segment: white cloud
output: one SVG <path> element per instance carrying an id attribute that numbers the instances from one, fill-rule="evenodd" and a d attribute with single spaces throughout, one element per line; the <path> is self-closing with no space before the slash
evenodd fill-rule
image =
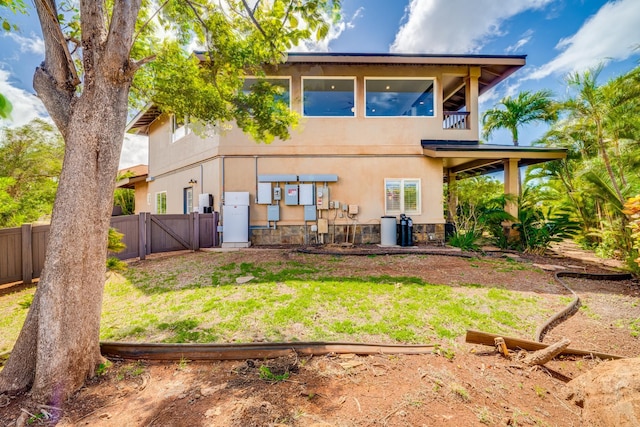
<path id="1" fill-rule="evenodd" d="M 501 27 L 502 23 L 513 16 L 528 10 L 535 10 L 543 8 L 554 0 L 511 0 L 507 1 L 485 0 L 411 0 L 408 9 L 405 23 L 398 32 L 390 50 L 394 52 L 405 53 L 451 53 L 456 54 L 475 53 L 479 52 L 486 42 L 493 37 L 501 36 L 505 34 Z"/>
<path id="2" fill-rule="evenodd" d="M 596 66 L 601 63 L 607 63 L 613 60 L 625 60 L 631 56 L 640 43 L 640 27 L 639 23 L 640 11 L 640 2 L 636 0 L 621 0 L 608 2 L 593 16 L 584 23 L 577 33 L 570 37 L 560 40 L 555 49 L 563 51 L 551 61 L 533 72 L 528 79 L 541 79 L 553 74 L 581 71 Z"/>
<path id="3" fill-rule="evenodd" d="M 364 7 L 359 7 L 347 22 L 342 17 L 338 23 L 331 23 L 329 31 L 326 37 L 319 41 L 309 39 L 301 41 L 301 42 L 298 46 L 294 46 L 290 51 L 295 52 L 325 52 L 329 51 L 329 44 L 334 40 L 338 39 L 345 30 L 351 29 L 355 28 L 355 22 L 362 14 Z M 331 18 L 327 17 L 327 21 Z"/>
<path id="4" fill-rule="evenodd" d="M 10 73 L 5 70 L 0 69 L 0 91 L 11 103 L 13 107 L 10 118 L 5 120 L 0 119 L 0 125 L 16 126 L 21 126 L 38 117 L 47 117 L 48 115 L 44 106 L 40 100 L 35 95 L 14 87 L 9 82 Z"/>
<path id="5" fill-rule="evenodd" d="M 141 164 L 148 164 L 148 137 L 140 135 L 126 134 L 124 138 L 123 146 L 120 159 L 119 168 L 121 169 Z"/>
<path id="6" fill-rule="evenodd" d="M 504 51 L 508 54 L 510 54 L 518 51 L 528 43 L 532 38 L 534 33 L 533 30 L 529 29 L 524 33 L 518 41 L 512 45 L 507 47 Z"/>
<path id="7" fill-rule="evenodd" d="M 12 39 L 16 43 L 17 43 L 21 52 L 38 54 L 43 56 L 45 52 L 45 48 L 43 39 L 36 35 L 32 33 L 30 37 L 25 37 L 21 35 L 14 32 L 7 32 L 4 36 Z"/>

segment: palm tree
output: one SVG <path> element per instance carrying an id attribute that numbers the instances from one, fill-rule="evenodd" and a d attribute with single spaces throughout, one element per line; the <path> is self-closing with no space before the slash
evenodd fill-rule
<path id="1" fill-rule="evenodd" d="M 604 86 L 598 86 L 597 79 L 603 67 L 601 66 L 581 73 L 572 73 L 566 79 L 567 85 L 575 91 L 575 96 L 565 101 L 564 108 L 568 111 L 569 119 L 578 127 L 582 127 L 586 133 L 591 134 L 591 140 L 597 148 L 605 167 L 611 184 L 617 198 L 617 202 L 620 206 L 624 203 L 625 199 L 618 183 L 619 176 L 614 172 L 609 152 L 611 137 L 608 133 L 613 113 L 612 98 Z"/>
<path id="2" fill-rule="evenodd" d="M 498 107 L 489 110 L 484 113 L 482 118 L 483 128 L 483 136 L 486 140 L 495 130 L 502 129 L 508 129 L 511 133 L 514 146 L 519 146 L 518 130 L 522 126 L 529 123 L 541 121 L 547 123 L 553 123 L 557 118 L 557 111 L 551 98 L 552 92 L 548 90 L 541 90 L 536 92 L 523 91 L 519 93 L 515 99 L 509 96 L 505 97 L 498 103 Z"/>

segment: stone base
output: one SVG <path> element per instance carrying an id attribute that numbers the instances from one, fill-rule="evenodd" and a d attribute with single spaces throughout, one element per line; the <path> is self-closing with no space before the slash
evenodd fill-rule
<path id="1" fill-rule="evenodd" d="M 251 246 L 251 242 L 223 242 L 221 246 L 223 248 L 247 248 Z"/>
<path id="2" fill-rule="evenodd" d="M 275 229 L 271 228 L 258 228 L 250 230 L 250 240 L 253 245 L 301 245 L 324 244 L 341 244 L 345 243 L 362 244 L 380 244 L 381 240 L 380 231 L 380 224 L 357 224 L 354 231 L 354 225 L 339 224 L 337 225 L 329 224 L 329 234 L 319 235 L 311 230 L 311 226 L 298 225 L 290 226 L 282 226 L 278 225 Z M 444 244 L 445 236 L 445 224 L 413 224 L 413 243 L 418 244 Z"/>

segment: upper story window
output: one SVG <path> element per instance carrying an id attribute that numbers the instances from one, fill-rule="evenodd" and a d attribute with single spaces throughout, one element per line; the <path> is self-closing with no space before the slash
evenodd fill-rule
<path id="1" fill-rule="evenodd" d="M 274 77 L 260 78 L 250 77 L 245 79 L 243 86 L 243 92 L 247 93 L 253 90 L 258 90 L 261 83 L 267 83 L 277 89 L 278 95 L 275 97 L 276 101 L 281 101 L 291 107 L 290 94 L 291 79 L 287 77 Z"/>
<path id="2" fill-rule="evenodd" d="M 385 179 L 385 214 L 420 214 L 420 197 L 421 199 L 420 179 Z"/>
<path id="3" fill-rule="evenodd" d="M 309 117 L 355 117 L 355 78 L 302 78 L 302 85 L 303 109 L 303 115 Z"/>
<path id="4" fill-rule="evenodd" d="M 171 142 L 173 143 L 187 135 L 191 133 L 191 125 L 189 116 L 186 116 L 182 119 L 177 118 L 174 114 L 171 117 Z"/>
<path id="5" fill-rule="evenodd" d="M 434 117 L 434 80 L 418 78 L 413 79 L 379 78 L 366 78 L 365 83 L 366 117 L 398 117 L 402 116 L 425 117 Z"/>

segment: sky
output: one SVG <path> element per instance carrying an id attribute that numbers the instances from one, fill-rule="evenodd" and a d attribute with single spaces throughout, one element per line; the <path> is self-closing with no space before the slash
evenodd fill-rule
<path id="1" fill-rule="evenodd" d="M 580 72 L 601 64 L 605 66 L 600 76 L 601 84 L 636 67 L 640 58 L 640 0 L 342 0 L 341 20 L 332 25 L 327 38 L 319 43 L 308 42 L 295 49 L 301 51 L 364 53 L 397 53 L 527 55 L 527 65 L 480 98 L 480 115 L 504 97 L 517 95 L 519 91 L 550 89 L 558 100 L 568 97 L 563 80 L 568 73 Z M 37 117 L 46 117 L 46 110 L 34 94 L 32 79 L 35 68 L 44 58 L 44 47 L 35 12 L 25 16 L 17 16 L 11 20 L 20 26 L 20 32 L 0 33 L 0 91 L 14 104 L 11 121 L 0 121 L 1 125 L 20 126 Z M 145 138 L 126 136 L 120 166 L 125 167 L 147 163 L 147 143 Z M 541 137 L 546 129 L 545 125 L 530 125 L 520 131 L 520 145 L 527 145 Z M 498 131 L 486 142 L 511 145 L 510 135 L 505 131 Z"/>

